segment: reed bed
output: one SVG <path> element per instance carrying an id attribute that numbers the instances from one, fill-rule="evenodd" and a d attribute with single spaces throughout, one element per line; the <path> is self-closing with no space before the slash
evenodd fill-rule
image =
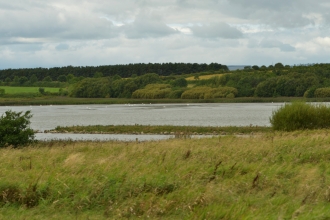
<path id="1" fill-rule="evenodd" d="M 137 124 L 133 125 L 101 125 L 79 126 L 58 126 L 54 129 L 49 131 L 44 132 L 57 133 L 97 133 L 120 134 L 156 134 L 173 135 L 183 133 L 181 134 L 199 135 L 197 134 L 204 135 L 204 134 L 211 135 L 246 134 L 253 134 L 260 133 L 269 132 L 273 129 L 271 127 L 259 126 L 252 126 L 254 125 L 240 127 L 234 126 L 221 127 L 205 126 L 185 126 L 157 125 L 158 126 L 150 125 L 142 125 Z"/>

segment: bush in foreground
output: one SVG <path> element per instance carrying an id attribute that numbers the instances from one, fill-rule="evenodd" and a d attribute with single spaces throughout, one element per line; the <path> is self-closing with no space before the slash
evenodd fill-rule
<path id="1" fill-rule="evenodd" d="M 271 119 L 270 117 L 270 122 L 274 130 L 291 131 L 298 130 L 311 129 L 315 129 L 330 128 L 330 108 L 322 104 L 316 105 L 299 102 L 290 104 L 286 104 L 277 110 L 273 112 Z"/>
<path id="2" fill-rule="evenodd" d="M 9 110 L 8 109 L 0 118 L 0 147 L 12 146 L 15 147 L 26 145 L 32 142 L 34 138 L 34 131 L 30 128 L 29 127 L 30 123 L 30 119 L 32 115 L 30 111 L 27 111 L 22 115 L 23 112 L 16 112 Z"/>

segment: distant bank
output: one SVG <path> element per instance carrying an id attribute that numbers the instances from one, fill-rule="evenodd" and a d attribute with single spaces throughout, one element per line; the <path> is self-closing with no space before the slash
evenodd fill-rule
<path id="1" fill-rule="evenodd" d="M 227 65 L 228 69 L 231 71 L 236 70 L 240 70 L 244 69 L 245 66 L 250 66 L 248 65 Z"/>

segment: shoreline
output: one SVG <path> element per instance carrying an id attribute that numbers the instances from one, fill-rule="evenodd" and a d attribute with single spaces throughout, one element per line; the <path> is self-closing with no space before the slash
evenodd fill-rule
<path id="1" fill-rule="evenodd" d="M 46 130 L 40 133 L 53 133 L 66 134 L 70 133 L 75 134 L 118 134 L 141 135 L 171 135 L 180 136 L 203 135 L 239 135 L 254 134 L 271 132 L 273 131 L 271 127 L 257 126 L 245 126 L 237 127 L 233 126 L 221 127 L 215 127 L 207 126 L 209 127 L 195 126 L 188 126 L 154 125 L 91 125 L 89 126 L 75 126 L 63 127 L 59 126 L 54 129 Z"/>
<path id="2" fill-rule="evenodd" d="M 208 99 L 133 99 L 111 98 L 83 98 L 61 97 L 39 97 L 35 98 L 0 98 L 0 106 L 15 106 L 38 105 L 72 105 L 95 104 L 128 104 L 126 103 L 134 104 L 149 103 L 153 104 L 184 103 L 272 103 L 291 102 L 295 101 L 316 102 L 330 102 L 330 98 L 314 98 L 292 97 L 274 97 L 268 98 L 246 97 L 230 98 Z"/>

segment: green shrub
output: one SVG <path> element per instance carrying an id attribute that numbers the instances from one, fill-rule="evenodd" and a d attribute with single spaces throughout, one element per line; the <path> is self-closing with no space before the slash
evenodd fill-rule
<path id="1" fill-rule="evenodd" d="M 186 90 L 183 89 L 177 89 L 179 90 L 174 90 L 169 93 L 167 97 L 171 99 L 177 99 L 181 98 L 182 93 Z"/>
<path id="2" fill-rule="evenodd" d="M 315 87 L 313 87 L 305 91 L 304 95 L 302 96 L 305 98 L 313 98 L 314 96 L 314 94 L 317 88 Z"/>
<path id="3" fill-rule="evenodd" d="M 64 96 L 68 96 L 69 94 L 68 90 L 66 89 L 60 88 L 59 91 L 59 95 Z"/>
<path id="4" fill-rule="evenodd" d="M 230 94 L 226 95 L 226 98 L 235 98 L 235 95 L 232 93 L 228 93 Z"/>
<path id="5" fill-rule="evenodd" d="M 175 87 L 187 87 L 188 84 L 186 79 L 184 78 L 179 78 L 177 79 L 172 82 L 171 83 L 172 86 Z"/>
<path id="6" fill-rule="evenodd" d="M 40 94 L 45 94 L 45 89 L 42 87 L 40 87 L 39 90 Z"/>
<path id="7" fill-rule="evenodd" d="M 155 99 L 166 98 L 171 92 L 171 86 L 168 84 L 150 84 L 144 87 L 146 88 L 143 89 L 139 89 L 133 92 L 132 94 L 132 98 L 138 98 Z"/>
<path id="8" fill-rule="evenodd" d="M 184 99 L 204 99 L 204 94 L 209 92 L 213 89 L 212 88 L 204 86 L 200 86 L 193 88 L 185 91 L 185 92 L 182 93 L 181 98 Z"/>
<path id="9" fill-rule="evenodd" d="M 79 98 L 104 98 L 110 96 L 110 81 L 106 79 L 102 78 L 85 78 L 79 82 L 74 85 L 72 90 L 71 92 L 71 96 Z"/>
<path id="10" fill-rule="evenodd" d="M 2 147 L 11 146 L 16 147 L 28 144 L 32 142 L 33 142 L 34 136 L 34 131 L 30 128 L 29 127 L 30 123 L 30 119 L 32 116 L 30 111 L 26 111 L 22 116 L 22 112 L 14 112 L 10 110 L 9 110 L 5 112 L 5 114 L 0 117 L 0 147 Z"/>
<path id="11" fill-rule="evenodd" d="M 273 112 L 270 121 L 274 130 L 291 131 L 298 130 L 311 129 L 315 129 L 330 128 L 330 108 L 326 106 L 321 104 L 317 105 L 309 104 L 301 102 L 297 102 L 290 104 L 286 104 L 277 110 Z"/>
<path id="12" fill-rule="evenodd" d="M 232 87 L 223 87 L 213 88 L 205 86 L 200 86 L 193 88 L 185 91 L 185 92 L 182 93 L 181 98 L 184 99 L 207 99 L 220 98 L 224 98 L 228 96 L 226 95 L 233 94 L 228 97 L 234 98 L 238 93 L 237 89 Z"/>
<path id="13" fill-rule="evenodd" d="M 327 88 L 319 88 L 314 91 L 314 96 L 318 98 L 323 98 L 330 97 L 330 89 L 329 87 Z"/>
<path id="14" fill-rule="evenodd" d="M 255 92 L 255 96 L 260 97 L 273 97 L 275 94 L 277 83 L 275 78 L 270 78 L 266 80 L 259 83 L 256 88 Z"/>

